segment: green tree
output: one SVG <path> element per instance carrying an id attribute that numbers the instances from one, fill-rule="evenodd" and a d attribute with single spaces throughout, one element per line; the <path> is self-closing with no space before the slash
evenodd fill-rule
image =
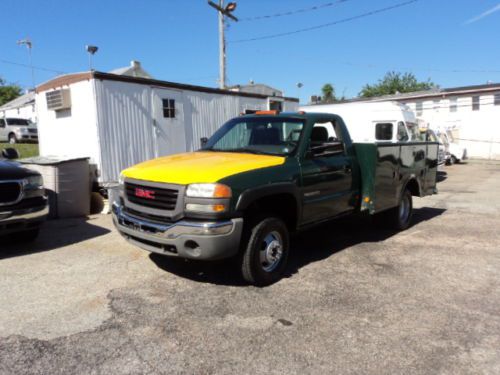
<path id="1" fill-rule="evenodd" d="M 328 83 L 322 86 L 322 102 L 327 103 L 335 102 L 336 101 L 335 90 L 334 86 L 332 84 Z"/>
<path id="2" fill-rule="evenodd" d="M 359 95 L 362 97 L 374 97 L 399 93 L 407 93 L 411 92 L 429 90 L 437 87 L 434 83 L 429 80 L 424 82 L 419 82 L 415 76 L 411 73 L 389 72 L 376 84 L 371 85 L 369 84 L 365 85 Z"/>
<path id="3" fill-rule="evenodd" d="M 17 85 L 8 85 L 0 76 L 0 106 L 1 106 L 10 101 L 18 97 L 22 94 L 22 88 Z"/>

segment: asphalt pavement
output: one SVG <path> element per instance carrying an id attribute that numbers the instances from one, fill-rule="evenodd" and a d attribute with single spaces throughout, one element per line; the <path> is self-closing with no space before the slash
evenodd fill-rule
<path id="1" fill-rule="evenodd" d="M 98 215 L 83 219 L 49 221 L 37 241 L 28 245 L 0 244 L 0 374 L 385 374 L 500 374 L 500 162 L 475 162 L 447 167 L 436 196 L 415 200 L 414 225 L 404 232 L 396 233 L 375 227 L 365 220 L 347 219 L 330 223 L 292 238 L 293 251 L 286 278 L 268 288 L 245 286 L 228 263 L 192 263 L 151 254 L 127 244 L 113 228 L 110 216 Z"/>

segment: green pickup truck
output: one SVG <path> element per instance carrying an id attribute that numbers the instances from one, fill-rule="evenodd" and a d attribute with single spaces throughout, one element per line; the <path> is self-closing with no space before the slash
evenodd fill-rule
<path id="1" fill-rule="evenodd" d="M 224 125 L 196 152 L 168 156 L 145 162 L 124 170 L 121 175 L 119 197 L 113 204 L 113 220 L 118 230 L 129 242 L 149 251 L 175 257 L 202 260 L 213 260 L 234 257 L 239 260 L 242 276 L 247 282 L 257 285 L 268 285 L 280 279 L 286 267 L 290 246 L 290 234 L 340 216 L 365 212 L 371 215 L 380 214 L 398 230 L 404 230 L 409 226 L 412 215 L 412 196 L 421 197 L 436 193 L 438 143 L 429 142 L 395 143 L 352 143 L 348 130 L 341 117 L 332 114 L 304 113 L 278 113 L 271 110 L 234 118 Z"/>

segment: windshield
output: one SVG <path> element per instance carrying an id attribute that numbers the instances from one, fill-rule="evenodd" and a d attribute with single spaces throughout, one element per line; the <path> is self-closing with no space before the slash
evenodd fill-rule
<path id="1" fill-rule="evenodd" d="M 203 150 L 230 152 L 242 152 L 262 154 L 279 155 L 284 156 L 293 153 L 297 146 L 304 124 L 302 120 L 298 119 L 288 119 L 281 118 L 277 119 L 263 118 L 246 118 L 242 117 L 229 121 L 214 134 L 207 143 Z"/>
<path id="2" fill-rule="evenodd" d="M 18 118 L 7 118 L 7 124 L 11 126 L 13 125 L 18 126 L 28 126 L 32 124 L 32 123 L 30 120 Z"/>

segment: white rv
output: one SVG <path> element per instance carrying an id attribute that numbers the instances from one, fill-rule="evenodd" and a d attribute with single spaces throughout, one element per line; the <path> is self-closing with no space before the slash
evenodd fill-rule
<path id="1" fill-rule="evenodd" d="M 350 103 L 328 104 L 322 104 L 301 106 L 301 110 L 307 112 L 312 112 L 331 113 L 339 115 L 344 121 L 349 131 L 354 142 L 396 142 L 415 141 L 421 139 L 414 112 L 406 105 L 396 102 L 375 102 L 371 103 L 361 102 L 352 102 Z"/>

